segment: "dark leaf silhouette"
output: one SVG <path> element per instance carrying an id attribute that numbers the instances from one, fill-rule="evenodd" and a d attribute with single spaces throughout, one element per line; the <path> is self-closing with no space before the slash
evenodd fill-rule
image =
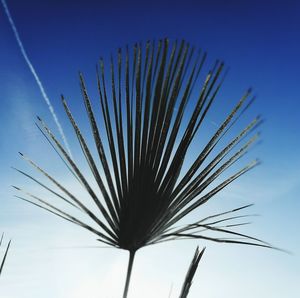
<path id="1" fill-rule="evenodd" d="M 10 245 L 11 241 L 10 240 L 7 246 L 2 260 L 0 264 L 0 276 L 1 274 L 6 260 Z M 4 235 L 2 234 L 0 241 L 0 248 L 2 244 L 3 243 L 3 239 Z"/>
<path id="2" fill-rule="evenodd" d="M 14 187 L 27 195 L 18 197 L 88 230 L 98 236 L 98 240 L 110 246 L 130 251 L 130 258 L 124 296 L 126 298 L 135 251 L 145 246 L 178 239 L 200 239 L 226 243 L 233 243 L 269 247 L 270 245 L 256 238 L 235 232 L 231 229 L 241 224 L 228 222 L 242 217 L 230 215 L 250 206 L 250 205 L 210 216 L 182 227 L 175 226 L 179 221 L 207 202 L 225 187 L 258 164 L 257 160 L 252 161 L 230 176 L 219 180 L 224 172 L 243 157 L 259 135 L 251 133 L 261 121 L 258 116 L 221 148 L 216 152 L 217 145 L 221 145 L 226 136 L 252 103 L 251 90 L 246 92 L 211 136 L 210 140 L 194 156 L 188 153 L 192 143 L 201 137 L 199 132 L 216 98 L 224 79 L 222 62 L 217 61 L 200 84 L 200 77 L 206 58 L 206 53 L 198 52 L 184 41 L 171 43 L 166 39 L 157 43 L 149 42 L 143 48 L 141 44 L 135 44 L 132 53 L 127 46 L 125 52 L 119 48 L 116 65 L 112 56 L 110 63 L 110 75 L 106 70 L 102 58 L 97 69 L 97 79 L 102 119 L 101 124 L 92 105 L 83 76 L 80 72 L 80 85 L 95 147 L 90 145 L 74 118 L 65 99 L 62 95 L 62 103 L 75 133 L 92 176 L 93 180 L 84 175 L 77 162 L 73 160 L 43 120 L 38 117 L 38 127 L 53 147 L 74 177 L 74 182 L 81 184 L 95 205 L 95 209 L 89 205 L 66 186 L 28 157 L 21 153 L 22 157 L 51 182 L 53 186 L 47 186 L 38 179 L 20 170 L 18 171 L 73 209 L 74 213 L 68 209 L 63 209 L 49 200 L 27 192 L 19 187 Z M 188 158 L 193 158 L 193 162 L 184 171 L 184 163 Z M 94 181 L 101 191 L 100 197 L 92 186 Z M 87 218 L 85 220 L 78 217 L 76 211 L 81 211 Z M 204 232 L 225 234 L 226 238 L 210 234 Z"/>
<path id="3" fill-rule="evenodd" d="M 181 292 L 179 298 L 187 298 L 188 296 L 189 291 L 192 284 L 193 279 L 197 269 L 200 261 L 205 250 L 205 248 L 202 249 L 200 253 L 199 248 L 200 247 L 197 247 L 191 263 L 186 276 Z"/>

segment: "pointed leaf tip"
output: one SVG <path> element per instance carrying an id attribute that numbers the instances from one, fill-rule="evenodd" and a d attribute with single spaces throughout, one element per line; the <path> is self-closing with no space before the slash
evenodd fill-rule
<path id="1" fill-rule="evenodd" d="M 206 248 L 205 246 L 200 252 L 199 250 L 199 246 L 197 246 L 192 260 L 190 264 L 190 266 L 186 275 L 179 298 L 187 298 L 188 294 L 189 294 L 190 288 L 192 284 L 194 276 L 198 267 L 199 263 Z"/>

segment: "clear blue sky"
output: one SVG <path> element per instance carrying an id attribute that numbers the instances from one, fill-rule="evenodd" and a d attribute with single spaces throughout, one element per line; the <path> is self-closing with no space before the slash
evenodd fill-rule
<path id="1" fill-rule="evenodd" d="M 292 1 L 141 1 L 28 1 L 6 0 L 28 55 L 36 70 L 68 135 L 72 135 L 58 97 L 63 93 L 70 99 L 72 107 L 79 113 L 82 107 L 78 82 L 78 70 L 83 71 L 91 88 L 95 88 L 95 65 L 101 55 L 106 59 L 116 48 L 139 41 L 164 37 L 185 39 L 197 47 L 207 50 L 211 62 L 218 58 L 223 59 L 230 70 L 215 111 L 210 117 L 211 121 L 217 122 L 222 112 L 227 111 L 248 87 L 252 86 L 258 98 L 250 112 L 250 117 L 260 113 L 266 121 L 262 127 L 262 141 L 250 155 L 261 157 L 262 165 L 236 182 L 216 198 L 210 205 L 211 210 L 221 210 L 246 203 L 255 203 L 252 212 L 261 214 L 252 225 L 242 230 L 293 252 L 293 256 L 262 249 L 190 241 L 158 246 L 140 251 L 134 269 L 130 297 L 167 297 L 173 282 L 173 298 L 177 294 L 196 245 L 207 246 L 207 250 L 201 263 L 190 294 L 190 298 L 249 297 L 295 298 L 299 296 L 300 264 L 299 256 L 300 166 L 299 150 L 300 146 L 299 128 L 300 110 L 299 86 L 300 78 L 300 1 Z M 6 298 L 103 298 L 121 297 L 127 260 L 127 254 L 117 250 L 86 248 L 80 247 L 97 245 L 93 236 L 38 209 L 13 199 L 14 191 L 9 188 L 11 184 L 25 185 L 25 180 L 9 168 L 13 165 L 26 169 L 26 165 L 19 158 L 17 152 L 21 151 L 31 156 L 63 178 L 62 168 L 57 160 L 35 127 L 35 115 L 40 115 L 54 128 L 54 123 L 36 84 L 22 56 L 3 10 L 0 5 L 0 135 L 1 139 L 0 146 L 0 231 L 5 232 L 7 238 L 13 238 L 12 247 L 3 276 L 0 281 L 0 296 Z M 76 143 L 71 136 L 70 142 L 73 149 Z M 27 189 L 35 189 L 30 184 Z"/>

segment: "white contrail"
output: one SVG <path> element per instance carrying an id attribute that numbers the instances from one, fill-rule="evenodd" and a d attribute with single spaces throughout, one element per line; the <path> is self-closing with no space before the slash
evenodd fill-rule
<path id="1" fill-rule="evenodd" d="M 65 135 L 63 131 L 62 127 L 55 112 L 53 107 L 47 94 L 31 62 L 28 57 L 21 40 L 13 20 L 10 13 L 7 5 L 5 0 L 1 0 L 4 9 L 12 29 L 16 39 L 17 43 L 26 62 L 37 83 L 41 93 L 47 105 L 56 125 L 65 145 L 68 152 L 71 158 L 72 158 L 72 156 L 70 148 Z"/>

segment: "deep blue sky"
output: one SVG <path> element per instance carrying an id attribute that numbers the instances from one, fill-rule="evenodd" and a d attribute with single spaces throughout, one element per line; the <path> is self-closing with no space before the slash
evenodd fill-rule
<path id="1" fill-rule="evenodd" d="M 78 1 L 74 4 L 68 1 L 9 1 L 10 8 L 27 51 L 41 78 L 51 99 L 55 101 L 62 92 L 70 96 L 77 94 L 77 71 L 82 70 L 88 75 L 94 75 L 94 66 L 100 56 L 106 56 L 118 47 L 149 39 L 165 37 L 176 38 L 184 38 L 193 44 L 208 51 L 211 59 L 223 58 L 231 70 L 226 86 L 233 97 L 238 95 L 249 86 L 253 86 L 258 94 L 260 102 L 260 110 L 269 121 L 274 120 L 279 127 L 291 129 L 281 118 L 297 117 L 297 110 L 289 102 L 297 103 L 296 97 L 299 74 L 299 59 L 297 59 L 299 51 L 299 24 L 300 4 L 296 1 L 209 1 L 205 3 L 201 1 L 140 2 L 126 1 L 122 2 L 114 1 Z M 7 70 L 14 72 L 19 70 L 22 57 L 16 56 L 18 49 L 14 45 L 14 38 L 2 11 L 0 23 L 3 42 L 1 49 L 1 75 L 8 75 Z M 26 76 L 25 66 L 22 74 Z"/>
<path id="2" fill-rule="evenodd" d="M 95 66 L 100 56 L 106 58 L 120 46 L 130 45 L 135 42 L 166 37 L 184 39 L 208 52 L 210 62 L 217 58 L 223 59 L 230 70 L 216 108 L 216 115 L 229 108 L 222 99 L 226 99 L 232 105 L 250 85 L 258 98 L 249 116 L 261 113 L 266 120 L 262 128 L 262 144 L 256 147 L 253 154 L 263 159 L 263 164 L 225 193 L 226 200 L 235 206 L 245 202 L 256 203 L 255 211 L 265 216 L 256 220 L 251 232 L 277 245 L 296 252 L 294 257 L 245 248 L 247 260 L 243 259 L 242 248 L 225 247 L 225 252 L 214 245 L 208 247 L 213 253 L 207 256 L 202 273 L 194 284 L 195 290 L 190 297 L 197 297 L 200 292 L 205 298 L 220 297 L 283 297 L 296 298 L 300 274 L 299 249 L 300 242 L 297 229 L 299 225 L 300 161 L 299 155 L 300 139 L 299 135 L 300 103 L 299 91 L 300 73 L 300 1 L 292 1 L 105 1 L 28 1 L 6 0 L 28 55 L 44 86 L 67 133 L 70 131 L 58 97 L 62 92 L 70 99 L 75 110 L 81 107 L 77 73 L 79 69 L 85 73 L 90 86 L 95 87 Z M 41 115 L 54 127 L 51 117 L 34 80 L 25 63 L 3 10 L 0 5 L 0 136 L 1 188 L 0 231 L 4 230 L 14 238 L 13 254 L 15 258 L 7 267 L 7 273 L 0 288 L 6 298 L 39 298 L 48 284 L 39 277 L 54 268 L 59 272 L 48 297 L 74 298 L 72 278 L 78 282 L 82 280 L 81 271 L 90 278 L 95 271 L 101 280 L 108 270 L 112 276 L 118 271 L 118 263 L 123 268 L 126 261 L 114 259 L 113 267 L 98 251 L 97 257 L 106 264 L 100 271 L 89 258 L 94 252 L 87 256 L 88 267 L 83 260 L 87 252 L 68 251 L 69 272 L 62 264 L 66 257 L 61 251 L 49 251 L 44 247 L 66 245 L 65 238 L 74 245 L 80 245 L 78 239 L 87 239 L 89 235 L 83 234 L 47 214 L 10 199 L 14 193 L 8 187 L 16 181 L 22 184 L 22 179 L 8 168 L 12 165 L 24 166 L 17 156 L 17 151 L 24 151 L 50 167 L 55 167 L 48 159 L 48 151 L 34 126 L 35 114 Z M 159 283 L 154 270 L 144 281 L 137 274 L 132 281 L 150 288 L 156 287 L 163 292 L 160 297 L 166 297 L 171 281 L 177 281 L 177 275 L 161 274 L 165 284 Z M 177 253 L 181 255 L 186 248 L 189 252 L 184 259 L 178 261 L 185 269 L 196 243 L 192 243 L 185 247 L 181 245 Z M 96 280 L 84 284 L 77 292 L 77 298 L 85 297 L 86 287 L 101 289 Z M 76 276 L 72 257 L 82 260 Z M 248 273 L 242 278 L 237 263 L 242 264 Z M 219 289 L 215 289 L 211 284 L 217 278 L 222 281 Z M 34 272 L 27 270 L 26 257 L 33 264 Z M 65 226 L 66 231 L 57 236 L 57 228 Z M 111 285 L 107 276 L 107 282 L 100 285 L 108 290 Z M 155 256 L 165 257 L 167 252 L 162 249 Z M 44 267 L 40 263 L 45 257 L 48 261 Z M 141 264 L 148 265 L 141 253 Z M 179 281 L 184 272 L 180 268 L 178 275 Z M 42 232 L 51 236 L 39 238 Z M 170 258 L 169 265 L 161 265 L 167 268 L 174 262 Z M 32 251 L 32 247 L 38 247 L 38 253 Z M 137 291 L 131 297 L 140 297 Z M 30 278 L 38 281 L 31 285 Z M 144 273 L 141 267 L 135 272 Z M 62 293 L 65 286 L 67 294 Z M 236 278 L 240 286 L 235 283 Z"/>

